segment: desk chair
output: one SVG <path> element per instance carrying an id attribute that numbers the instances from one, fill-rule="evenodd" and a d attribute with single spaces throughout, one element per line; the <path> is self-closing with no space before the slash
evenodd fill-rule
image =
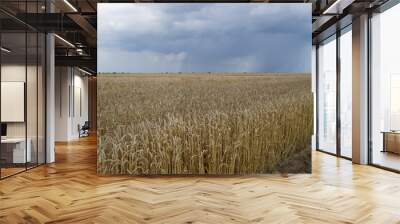
<path id="1" fill-rule="evenodd" d="M 79 138 L 83 137 L 87 137 L 89 134 L 90 125 L 89 121 L 85 121 L 84 125 L 81 128 L 79 124 L 78 126 L 79 134 Z"/>

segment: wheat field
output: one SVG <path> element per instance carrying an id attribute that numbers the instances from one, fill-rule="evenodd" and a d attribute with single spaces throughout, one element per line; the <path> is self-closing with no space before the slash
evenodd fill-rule
<path id="1" fill-rule="evenodd" d="M 120 174 L 138 175 L 187 174 L 209 174 L 213 175 L 283 173 L 311 173 L 311 137 L 313 125 L 313 106 L 311 90 L 311 74 L 214 74 L 98 74 L 98 173 L 103 175 Z"/>

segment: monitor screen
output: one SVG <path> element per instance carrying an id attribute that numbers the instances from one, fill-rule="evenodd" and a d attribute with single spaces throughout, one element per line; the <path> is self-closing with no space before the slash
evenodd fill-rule
<path id="1" fill-rule="evenodd" d="M 3 123 L 1 123 L 1 136 L 7 136 L 7 124 Z"/>

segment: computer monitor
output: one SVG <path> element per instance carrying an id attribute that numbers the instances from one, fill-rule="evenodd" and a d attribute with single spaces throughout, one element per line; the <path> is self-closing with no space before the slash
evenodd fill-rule
<path id="1" fill-rule="evenodd" d="M 1 123 L 1 136 L 3 137 L 7 136 L 7 124 L 5 123 Z"/>

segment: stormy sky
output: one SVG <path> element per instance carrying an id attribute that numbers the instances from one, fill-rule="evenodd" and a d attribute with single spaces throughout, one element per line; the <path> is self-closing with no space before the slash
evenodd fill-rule
<path id="1" fill-rule="evenodd" d="M 267 4 L 263 3 L 241 4 L 234 3 L 224 4 L 213 3 L 201 4 L 160 4 L 104 3 L 98 5 L 98 72 L 132 72 L 136 73 L 145 72 L 304 72 L 309 73 L 311 69 L 311 4 Z"/>

